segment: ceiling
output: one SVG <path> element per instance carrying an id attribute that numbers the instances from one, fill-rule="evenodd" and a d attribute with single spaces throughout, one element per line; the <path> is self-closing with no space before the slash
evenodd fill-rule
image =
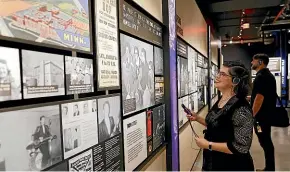
<path id="1" fill-rule="evenodd" d="M 200 8 L 208 23 L 214 28 L 215 36 L 217 37 L 221 37 L 222 41 L 244 41 L 248 40 L 261 39 L 261 35 L 263 26 L 267 26 L 281 24 L 290 23 L 290 19 L 289 0 L 196 0 Z M 241 24 L 249 23 L 250 27 L 248 28 L 243 28 Z M 264 36 L 267 37 L 271 37 L 272 35 L 270 32 Z"/>

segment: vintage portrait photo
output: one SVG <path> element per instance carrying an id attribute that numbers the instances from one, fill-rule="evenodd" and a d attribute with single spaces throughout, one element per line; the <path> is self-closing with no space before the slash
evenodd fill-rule
<path id="1" fill-rule="evenodd" d="M 66 86 L 67 94 L 77 94 L 93 92 L 94 90 L 93 69 L 93 61 L 94 60 L 90 59 L 75 57 L 67 56 L 65 57 L 66 73 Z"/>
<path id="2" fill-rule="evenodd" d="M 61 105 L 62 124 L 63 130 L 63 138 L 64 158 L 68 158 L 94 145 L 98 144 L 98 133 L 96 99 L 87 100 L 67 103 Z"/>
<path id="3" fill-rule="evenodd" d="M 18 49 L 2 47 L 0 47 L 0 102 L 5 101 L 21 99 L 21 83 L 20 70 L 19 51 Z"/>
<path id="4" fill-rule="evenodd" d="M 178 97 L 180 97 L 181 93 L 181 77 L 180 66 L 181 62 L 180 64 L 180 58 L 182 57 L 178 56 L 177 57 L 177 81 L 178 93 Z"/>
<path id="5" fill-rule="evenodd" d="M 198 96 L 197 94 L 198 98 L 198 110 L 202 109 L 205 105 L 205 101 L 204 88 L 203 86 L 202 86 L 198 88 L 198 94 L 197 92 Z"/>
<path id="6" fill-rule="evenodd" d="M 180 91 L 180 95 L 181 97 L 188 94 L 188 85 L 189 81 L 188 76 L 188 59 L 182 58 L 180 58 L 180 76 L 181 74 L 180 78 L 181 80 L 180 87 L 181 85 Z"/>
<path id="7" fill-rule="evenodd" d="M 23 94 L 25 99 L 31 98 L 44 97 L 63 95 L 65 94 L 64 85 L 64 59 L 63 55 L 60 55 L 40 52 L 24 50 L 22 50 L 22 55 L 23 77 Z"/>
<path id="8" fill-rule="evenodd" d="M 197 53 L 190 47 L 188 47 L 188 93 L 192 93 L 196 91 L 197 91 L 196 78 L 196 59 Z"/>
<path id="9" fill-rule="evenodd" d="M 125 35 L 121 34 L 120 38 L 121 42 L 121 46 L 122 78 L 122 85 L 123 83 L 122 91 L 124 110 L 124 114 L 126 114 L 149 107 L 155 104 L 154 92 L 155 88 L 154 81 L 154 73 L 153 50 L 153 46 L 144 42 L 138 40 Z"/>
<path id="10" fill-rule="evenodd" d="M 154 47 L 154 53 L 155 69 L 155 75 L 163 75 L 163 49 L 159 48 L 155 46 Z"/>
<path id="11" fill-rule="evenodd" d="M 164 77 L 155 77 L 155 100 L 156 104 L 161 103 L 165 102 L 164 101 Z"/>
<path id="12" fill-rule="evenodd" d="M 47 168 L 61 161 L 62 159 L 62 153 L 61 142 L 59 105 L 47 106 L 16 111 L 2 112 L 0 115 L 0 150 L 3 161 L 0 164 L 0 169 L 7 171 L 39 171 Z"/>
<path id="13" fill-rule="evenodd" d="M 161 105 L 163 106 L 159 106 L 153 109 L 153 150 L 155 150 L 161 145 L 162 145 L 165 140 L 165 105 Z"/>
<path id="14" fill-rule="evenodd" d="M 99 126 L 98 124 L 99 130 L 99 142 L 102 142 L 107 140 L 112 137 L 121 133 L 121 115 L 120 100 L 120 96 L 115 96 L 113 97 L 109 97 L 98 99 L 98 120 Z"/>

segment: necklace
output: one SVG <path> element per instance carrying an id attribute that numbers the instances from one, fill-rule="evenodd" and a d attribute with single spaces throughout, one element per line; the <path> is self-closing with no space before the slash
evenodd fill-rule
<path id="1" fill-rule="evenodd" d="M 220 108 L 222 104 L 223 106 L 225 102 L 226 103 L 229 99 L 233 97 L 235 95 L 232 95 L 224 99 L 221 99 L 219 103 L 218 104 L 218 105 Z"/>

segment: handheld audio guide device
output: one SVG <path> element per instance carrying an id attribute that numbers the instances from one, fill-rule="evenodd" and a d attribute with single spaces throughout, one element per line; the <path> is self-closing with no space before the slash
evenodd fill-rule
<path id="1" fill-rule="evenodd" d="M 183 104 L 181 106 L 188 115 L 192 116 L 192 115 L 189 109 Z M 197 137 L 199 137 L 195 131 L 190 120 L 188 119 L 190 125 L 193 133 L 194 133 L 195 137 L 199 138 Z"/>

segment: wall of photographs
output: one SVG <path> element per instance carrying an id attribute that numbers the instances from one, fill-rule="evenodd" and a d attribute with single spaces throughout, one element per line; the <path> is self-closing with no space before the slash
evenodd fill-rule
<path id="1" fill-rule="evenodd" d="M 66 0 L 56 1 L 25 0 L 21 1 L 2 1 L 1 5 L 3 14 L 0 18 L 0 106 L 0 171 L 37 171 L 41 170 L 50 171 L 132 171 L 144 164 L 147 158 L 152 158 L 155 153 L 165 146 L 165 117 L 163 60 L 162 23 L 153 17 L 132 1 L 116 0 L 100 0 L 96 1 L 84 0 Z"/>
<path id="2" fill-rule="evenodd" d="M 208 59 L 203 56 L 198 52 L 190 46 L 183 40 L 180 37 L 177 41 L 177 60 L 178 78 L 177 82 L 178 86 L 178 103 L 179 129 L 188 121 L 186 115 L 186 114 L 181 106 L 183 104 L 191 110 L 198 113 L 201 109 L 207 105 L 207 101 L 208 71 Z"/>

